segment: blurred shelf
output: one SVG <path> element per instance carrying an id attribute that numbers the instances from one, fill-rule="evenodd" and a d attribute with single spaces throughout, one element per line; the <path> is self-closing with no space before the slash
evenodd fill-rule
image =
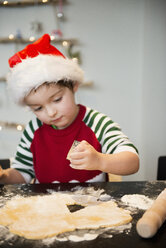
<path id="1" fill-rule="evenodd" d="M 4 77 L 0 77 L 0 82 L 6 82 L 6 78 Z"/>
<path id="2" fill-rule="evenodd" d="M 1 131 L 5 129 L 14 129 L 18 131 L 22 131 L 25 127 L 25 125 L 24 124 L 16 123 L 12 122 L 0 121 L 0 131 Z"/>
<path id="3" fill-rule="evenodd" d="M 4 38 L 0 38 L 0 43 L 16 43 L 25 44 L 34 42 L 36 39 L 32 37 L 26 39 L 22 38 L 18 38 L 12 37 L 13 38 L 5 37 Z M 61 45 L 65 46 L 64 42 L 65 44 L 66 42 L 66 47 L 68 43 L 69 45 L 72 44 L 72 45 L 74 44 L 78 44 L 78 40 L 77 39 L 73 39 L 57 38 L 59 39 L 52 38 L 51 41 L 52 43 L 63 44 Z"/>
<path id="4" fill-rule="evenodd" d="M 93 82 L 91 81 L 87 81 L 83 82 L 80 86 L 81 87 L 89 87 L 93 86 Z"/>
<path id="5" fill-rule="evenodd" d="M 29 0 L 15 1 L 9 2 L 11 1 L 3 0 L 5 1 L 0 1 L 0 7 L 24 7 L 34 5 L 39 6 L 37 5 L 53 4 L 59 4 L 59 0 Z M 63 0 L 63 4 L 68 2 L 64 0 Z"/>

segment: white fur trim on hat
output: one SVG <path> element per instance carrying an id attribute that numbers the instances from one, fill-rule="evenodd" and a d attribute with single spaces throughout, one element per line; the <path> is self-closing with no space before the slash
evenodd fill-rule
<path id="1" fill-rule="evenodd" d="M 77 63 L 70 59 L 59 56 L 39 54 L 37 57 L 31 58 L 23 59 L 21 63 L 19 63 L 13 67 L 7 77 L 8 87 L 15 101 L 20 104 L 23 104 L 23 100 L 26 95 L 33 89 L 38 87 L 45 82 L 57 82 L 60 80 L 71 80 L 80 84 L 83 83 L 84 74 L 82 70 Z"/>

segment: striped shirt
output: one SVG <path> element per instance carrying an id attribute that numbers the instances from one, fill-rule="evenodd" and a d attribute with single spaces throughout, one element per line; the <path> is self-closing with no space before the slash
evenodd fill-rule
<path id="1" fill-rule="evenodd" d="M 131 142 L 126 135 L 123 134 L 118 124 L 114 122 L 107 116 L 97 111 L 79 104 L 80 109 L 77 117 L 69 127 L 59 130 L 43 123 L 35 117 L 34 119 L 29 122 L 24 131 L 17 149 L 15 158 L 11 167 L 18 170 L 22 174 L 28 184 L 33 178 L 37 178 L 37 182 L 43 183 L 62 182 L 84 182 L 105 181 L 105 173 L 97 170 L 93 171 L 81 170 L 75 170 L 69 166 L 70 161 L 66 159 L 69 150 L 74 140 L 80 141 L 85 140 L 94 147 L 97 151 L 108 154 L 118 153 L 124 151 L 129 151 L 134 153 L 138 153 L 137 149 Z"/>

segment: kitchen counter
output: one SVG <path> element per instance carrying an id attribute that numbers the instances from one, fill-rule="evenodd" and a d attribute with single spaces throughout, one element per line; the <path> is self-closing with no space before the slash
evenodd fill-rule
<path id="1" fill-rule="evenodd" d="M 108 231 L 105 228 L 96 238 L 92 240 L 73 241 L 69 240 L 66 241 L 58 240 L 54 238 L 46 240 L 28 240 L 8 232 L 7 228 L 1 227 L 0 232 L 0 248 L 7 248 L 11 247 L 16 248 L 47 248 L 45 247 L 51 248 L 55 247 L 61 248 L 65 247 L 72 248 L 81 248 L 83 247 L 90 248 L 94 247 L 97 248 L 101 247 L 106 248 L 120 248 L 124 247 L 129 248 L 165 248 L 166 244 L 166 221 L 162 226 L 154 237 L 149 239 L 144 239 L 139 236 L 136 231 L 136 224 L 139 218 L 143 216 L 144 210 L 138 209 L 135 211 L 131 212 L 133 219 L 131 223 L 130 228 L 129 227 L 120 232 L 110 231 L 108 236 Z M 150 182 L 146 181 L 139 181 L 137 182 L 111 182 L 103 183 L 61 184 L 34 184 L 12 185 L 0 185 L 0 206 L 2 207 L 5 202 L 13 197 L 13 196 L 18 195 L 25 196 L 50 194 L 50 192 L 68 191 L 72 191 L 76 188 L 87 189 L 92 187 L 96 190 L 104 190 L 104 193 L 108 195 L 117 202 L 120 207 L 126 208 L 126 206 L 122 205 L 120 199 L 123 195 L 130 194 L 142 194 L 154 200 L 162 190 L 166 188 L 166 181 L 154 181 Z M 92 232 L 89 230 L 84 230 L 85 233 Z M 76 235 L 78 231 L 75 231 L 74 234 Z M 65 233 L 66 237 L 67 237 L 68 233 Z"/>

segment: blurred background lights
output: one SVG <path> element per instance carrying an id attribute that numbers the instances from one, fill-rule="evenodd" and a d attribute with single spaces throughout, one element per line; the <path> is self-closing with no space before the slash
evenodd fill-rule
<path id="1" fill-rule="evenodd" d="M 22 131 L 23 128 L 22 125 L 17 125 L 17 127 L 16 127 L 18 131 Z"/>
<path id="2" fill-rule="evenodd" d="M 8 4 L 8 1 L 4 1 L 3 3 L 4 5 Z"/>
<path id="3" fill-rule="evenodd" d="M 10 40 L 14 39 L 14 35 L 12 34 L 10 34 L 9 37 Z"/>
<path id="4" fill-rule="evenodd" d="M 65 47 L 68 46 L 68 42 L 67 41 L 63 41 L 62 45 Z"/>
<path id="5" fill-rule="evenodd" d="M 34 41 L 35 39 L 34 35 L 33 37 L 32 35 L 29 39 L 30 41 Z"/>

